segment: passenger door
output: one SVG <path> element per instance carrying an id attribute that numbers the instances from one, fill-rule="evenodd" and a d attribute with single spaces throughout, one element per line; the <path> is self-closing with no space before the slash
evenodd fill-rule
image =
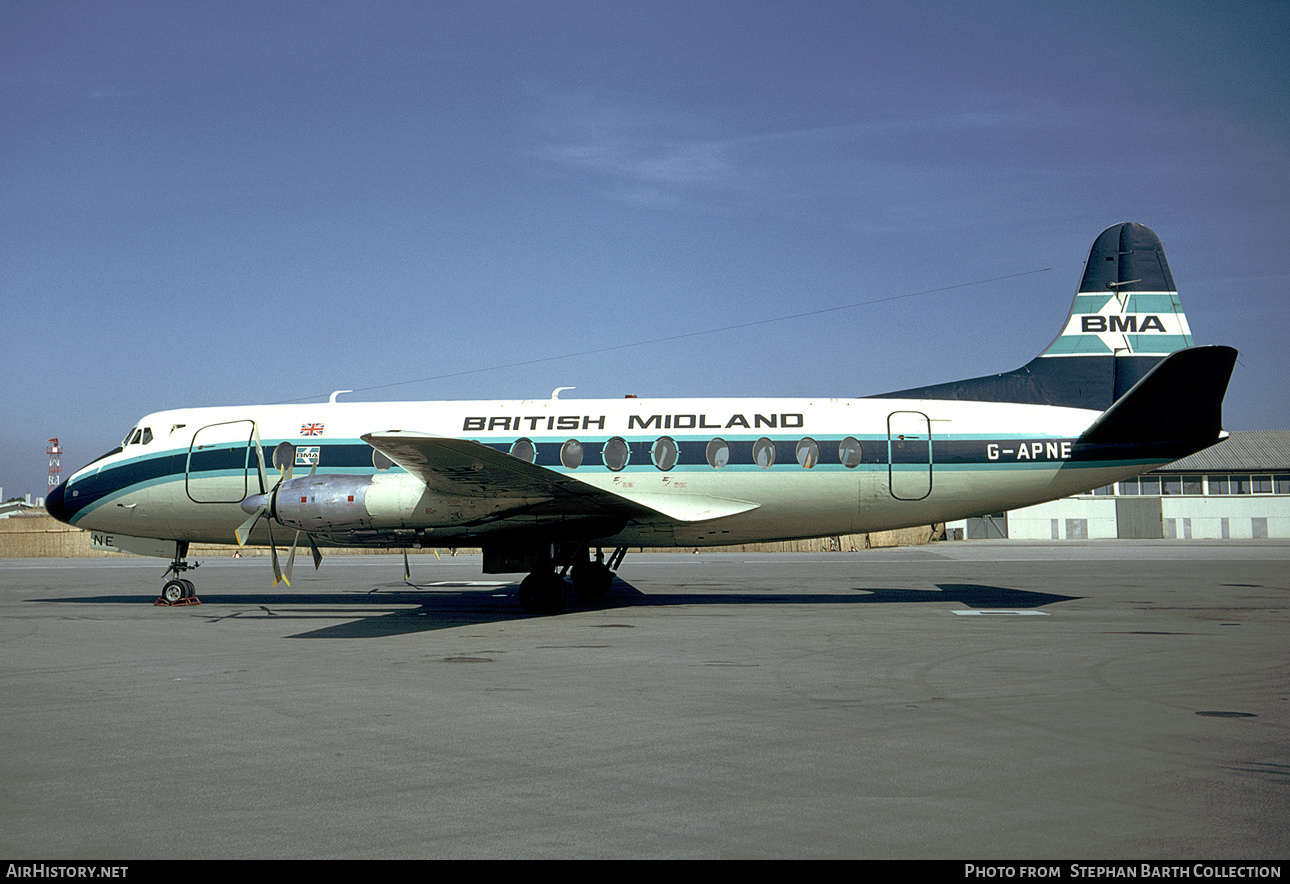
<path id="1" fill-rule="evenodd" d="M 920 500 L 929 496 L 932 486 L 932 451 L 929 417 L 921 412 L 892 412 L 888 419 L 888 444 L 889 486 L 892 497 L 901 500 Z"/>
<path id="2" fill-rule="evenodd" d="M 189 498 L 198 503 L 239 503 L 251 493 L 260 491 L 254 441 L 255 423 L 249 419 L 209 425 L 196 430 L 186 460 L 186 489 Z"/>

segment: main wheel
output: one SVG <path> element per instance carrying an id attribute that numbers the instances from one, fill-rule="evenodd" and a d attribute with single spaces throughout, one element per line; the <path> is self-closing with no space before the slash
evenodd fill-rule
<path id="1" fill-rule="evenodd" d="M 581 598 L 589 600 L 597 600 L 602 598 L 610 591 L 614 578 L 614 572 L 602 562 L 597 561 L 578 565 L 573 568 L 573 582 L 575 590 Z"/>
<path id="2" fill-rule="evenodd" d="M 564 607 L 565 581 L 553 572 L 535 572 L 527 576 L 521 583 L 518 592 L 520 602 L 525 612 L 534 615 L 548 615 L 557 613 Z"/>

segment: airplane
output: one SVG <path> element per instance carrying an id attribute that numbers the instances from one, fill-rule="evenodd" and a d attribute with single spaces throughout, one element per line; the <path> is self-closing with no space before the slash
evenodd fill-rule
<path id="1" fill-rule="evenodd" d="M 1227 346 L 1195 346 L 1158 236 L 1140 223 L 1121 223 L 1102 231 L 1091 247 L 1078 290 L 1061 333 L 1038 357 L 1014 371 L 861 398 L 780 398 L 560 400 L 560 387 L 546 400 L 341 403 L 333 393 L 327 403 L 178 409 L 149 414 L 135 425 L 117 448 L 74 473 L 47 496 L 46 510 L 62 522 L 90 530 L 98 547 L 173 558 L 159 604 L 196 601 L 187 555 L 190 543 L 269 545 L 275 580 L 288 584 L 302 537 L 318 568 L 323 546 L 402 548 L 413 548 L 481 547 L 485 574 L 527 573 L 518 587 L 519 604 L 531 615 L 562 611 L 569 579 L 579 596 L 590 601 L 606 595 L 629 547 L 694 547 L 813 538 L 934 524 L 1053 500 L 1131 477 L 1226 439 L 1220 410 L 1238 352 Z M 277 543 L 294 531 L 285 567 L 279 561 Z"/>

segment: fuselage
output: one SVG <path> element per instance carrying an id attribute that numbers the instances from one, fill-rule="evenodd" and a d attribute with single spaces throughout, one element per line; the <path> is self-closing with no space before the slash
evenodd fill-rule
<path id="1" fill-rule="evenodd" d="M 233 544 L 235 529 L 248 517 L 243 502 L 279 480 L 288 461 L 294 476 L 351 477 L 364 483 L 363 514 L 314 532 L 319 542 L 383 546 L 460 546 L 532 526 L 539 501 L 531 494 L 501 503 L 480 496 L 435 494 L 360 437 L 393 430 L 474 441 L 595 488 L 650 502 L 670 497 L 738 502 L 734 514 L 678 519 L 642 515 L 595 529 L 597 542 L 629 546 L 697 546 L 837 535 L 928 524 L 1012 508 L 1077 493 L 1142 471 L 1162 462 L 1084 457 L 1077 439 L 1100 412 L 1072 407 L 921 399 L 683 399 L 549 400 L 344 403 L 183 409 L 149 414 L 130 432 L 123 447 L 76 472 L 50 499 L 50 510 L 61 518 L 84 529 L 166 540 Z M 250 537 L 252 543 L 268 542 L 263 520 Z"/>

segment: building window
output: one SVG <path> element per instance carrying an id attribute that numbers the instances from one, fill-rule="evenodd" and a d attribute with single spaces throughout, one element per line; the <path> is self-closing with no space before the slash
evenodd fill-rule
<path id="1" fill-rule="evenodd" d="M 1225 495 L 1229 493 L 1228 488 L 1228 476 L 1223 476 L 1212 475 L 1208 477 L 1208 493 L 1211 495 Z"/>
<path id="2" fill-rule="evenodd" d="M 1182 476 L 1183 495 L 1203 495 L 1204 491 L 1202 477 L 1198 475 Z"/>
<path id="3" fill-rule="evenodd" d="M 1290 475 L 1278 475 L 1274 477 L 1275 489 L 1275 493 L 1280 494 L 1290 494 Z"/>
<path id="4" fill-rule="evenodd" d="M 1161 479 L 1161 493 L 1166 496 L 1178 495 L 1182 495 L 1182 478 L 1178 476 L 1163 476 Z"/>
<path id="5" fill-rule="evenodd" d="M 1259 494 L 1268 494 L 1272 493 L 1272 477 L 1268 475 L 1256 475 L 1251 477 L 1252 493 Z"/>
<path id="6" fill-rule="evenodd" d="M 1139 485 L 1137 477 L 1119 482 L 1119 491 L 1120 495 L 1129 496 L 1136 496 L 1139 492 Z"/>
<path id="7" fill-rule="evenodd" d="M 1160 496 L 1161 491 L 1160 486 L 1160 477 L 1152 475 L 1139 476 L 1140 494 L 1144 496 Z"/>

